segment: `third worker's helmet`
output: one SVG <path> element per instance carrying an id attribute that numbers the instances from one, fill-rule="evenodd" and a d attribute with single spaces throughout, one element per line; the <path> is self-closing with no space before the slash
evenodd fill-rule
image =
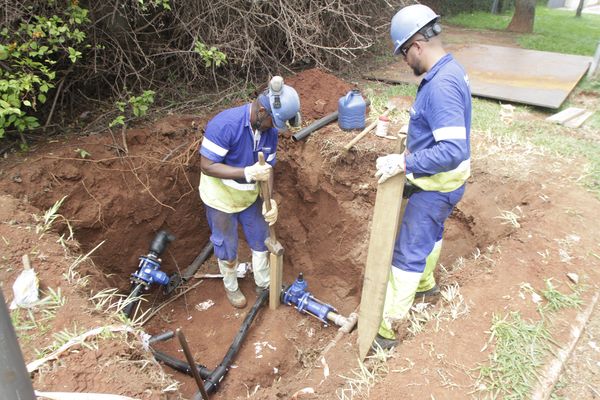
<path id="1" fill-rule="evenodd" d="M 403 8 L 394 15 L 391 22 L 390 34 L 394 45 L 394 55 L 398 55 L 402 47 L 410 38 L 424 27 L 433 22 L 437 22 L 440 17 L 430 8 L 424 5 L 418 4 L 414 4 Z M 430 36 L 433 36 L 441 31 L 441 27 L 436 23 Z"/>
<path id="2" fill-rule="evenodd" d="M 281 131 L 287 130 L 287 122 L 292 126 L 299 126 L 301 121 L 300 110 L 300 100 L 296 90 L 292 87 L 284 84 L 282 76 L 274 76 L 269 83 L 268 87 L 259 97 L 259 101 L 271 116 L 274 124 L 276 128 Z"/>

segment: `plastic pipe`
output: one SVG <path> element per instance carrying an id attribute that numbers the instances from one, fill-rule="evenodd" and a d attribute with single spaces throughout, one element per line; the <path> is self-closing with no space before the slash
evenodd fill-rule
<path id="1" fill-rule="evenodd" d="M 182 279 L 185 281 L 190 279 L 197 271 L 202 264 L 212 255 L 214 248 L 213 242 L 209 241 L 194 260 L 182 273 Z"/>
<path id="2" fill-rule="evenodd" d="M 233 341 L 228 351 L 221 362 L 216 369 L 211 371 L 202 365 L 196 363 L 196 368 L 199 374 L 204 380 L 204 386 L 205 392 L 209 394 L 216 391 L 219 384 L 227 373 L 245 338 L 252 323 L 261 307 L 266 303 L 269 295 L 269 291 L 265 289 L 260 295 L 244 320 L 241 327 Z M 191 376 L 193 372 L 192 371 L 189 363 L 170 356 L 162 352 L 152 349 L 155 358 L 176 370 Z M 169 331 L 155 336 L 148 340 L 152 343 L 162 340 L 166 340 L 173 337 L 173 332 Z M 202 393 L 199 391 L 194 395 L 193 400 L 202 400 Z"/>
<path id="3" fill-rule="evenodd" d="M 269 295 L 269 291 L 265 290 L 260 295 L 242 323 L 242 325 L 228 351 L 222 361 L 213 372 L 210 377 L 204 381 L 206 393 L 211 393 L 216 390 L 220 382 L 228 372 L 229 368 L 238 352 L 241 345 L 247 334 L 251 324 L 261 308 L 266 302 Z M 198 392 L 194 395 L 193 400 L 202 400 L 202 395 Z"/>
<path id="4" fill-rule="evenodd" d="M 296 142 L 301 140 L 305 138 L 315 131 L 334 121 L 338 118 L 338 111 L 335 111 L 318 120 L 314 122 L 308 126 L 302 129 L 292 136 L 292 140 Z M 370 99 L 365 99 L 366 104 L 367 108 L 370 104 Z"/>
<path id="5" fill-rule="evenodd" d="M 172 331 L 167 331 L 160 334 L 152 336 L 148 339 L 148 344 L 151 345 L 157 342 L 164 341 L 168 340 L 174 337 L 174 332 Z"/>
<path id="6" fill-rule="evenodd" d="M 305 138 L 315 131 L 334 121 L 338 118 L 338 111 L 332 112 L 334 113 L 329 114 L 322 118 L 314 122 L 308 126 L 302 129 L 292 136 L 292 140 L 296 142 L 301 140 Z"/>
<path id="7" fill-rule="evenodd" d="M 0 394 L 0 399 L 7 400 L 36 400 L 33 388 L 14 329 L 12 325 L 10 316 L 1 289 L 0 291 Z"/>
<path id="8" fill-rule="evenodd" d="M 158 350 L 152 349 L 152 352 L 156 360 L 162 362 L 166 365 L 178 371 L 191 376 L 192 372 L 189 364 L 185 361 L 178 359 Z M 209 369 L 205 366 L 200 364 L 196 364 L 196 368 L 201 377 L 206 380 L 208 378 L 212 375 L 213 371 Z"/>

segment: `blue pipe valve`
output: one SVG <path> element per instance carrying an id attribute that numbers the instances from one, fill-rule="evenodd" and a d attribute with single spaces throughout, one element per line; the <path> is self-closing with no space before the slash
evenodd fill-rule
<path id="1" fill-rule="evenodd" d="M 157 258 L 152 253 L 148 255 L 139 257 L 140 261 L 137 271 L 132 274 L 132 280 L 142 283 L 147 287 L 151 286 L 154 283 L 161 285 L 167 285 L 169 282 L 169 278 L 167 274 L 160 270 L 161 265 L 160 263 L 161 259 Z"/>
<path id="2" fill-rule="evenodd" d="M 314 316 L 326 325 L 330 325 L 327 317 L 328 313 L 333 311 L 337 313 L 337 310 L 331 305 L 323 303 L 312 296 L 311 293 L 306 290 L 308 285 L 307 284 L 303 277 L 303 273 L 300 273 L 298 277 L 290 287 L 283 292 L 282 301 L 285 304 L 294 306 L 300 313 L 306 313 Z"/>
<path id="3" fill-rule="evenodd" d="M 160 270 L 161 266 L 161 261 L 160 256 L 165 249 L 169 242 L 173 241 L 175 237 L 165 230 L 161 230 L 156 234 L 151 243 L 149 253 L 145 256 L 140 256 L 139 260 L 140 260 L 137 271 L 131 275 L 131 279 L 132 283 L 139 283 L 144 285 L 147 291 L 153 283 L 165 286 L 169 283 L 170 279 L 166 273 Z"/>

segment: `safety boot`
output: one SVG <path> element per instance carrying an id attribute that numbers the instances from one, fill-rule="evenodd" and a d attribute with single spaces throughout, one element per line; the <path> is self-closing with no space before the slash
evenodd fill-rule
<path id="1" fill-rule="evenodd" d="M 261 287 L 257 285 L 255 285 L 254 289 L 257 296 L 259 296 L 265 291 L 269 289 L 269 287 Z"/>
<path id="2" fill-rule="evenodd" d="M 440 290 L 437 284 L 429 290 L 421 291 L 417 291 L 415 294 L 415 298 L 414 303 L 436 303 L 440 295 Z"/>
<path id="3" fill-rule="evenodd" d="M 238 264 L 237 259 L 232 261 L 222 260 L 218 259 L 219 270 L 223 276 L 223 282 L 227 298 L 231 305 L 236 308 L 242 308 L 246 306 L 247 302 L 245 297 L 239 288 L 237 280 L 237 266 Z"/>
<path id="4" fill-rule="evenodd" d="M 243 308 L 247 305 L 247 301 L 244 295 L 239 288 L 237 290 L 233 291 L 226 289 L 225 290 L 227 298 L 231 305 L 236 308 Z"/>
<path id="5" fill-rule="evenodd" d="M 389 339 L 384 337 L 379 334 L 377 334 L 371 346 L 371 350 L 375 352 L 380 348 L 384 350 L 389 350 L 397 346 L 398 344 L 398 340 L 396 339 Z"/>

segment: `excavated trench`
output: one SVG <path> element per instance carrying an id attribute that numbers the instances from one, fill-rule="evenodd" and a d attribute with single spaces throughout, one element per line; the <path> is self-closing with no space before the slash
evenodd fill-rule
<path id="1" fill-rule="evenodd" d="M 60 213 L 70 220 L 84 252 L 105 241 L 92 256 L 95 263 L 108 277 L 109 285 L 128 290 L 130 274 L 136 270 L 138 257 L 147 253 L 149 244 L 157 231 L 164 228 L 176 237 L 163 254 L 162 269 L 169 274 L 186 268 L 208 242 L 209 232 L 197 191 L 199 160 L 194 151 L 202 135 L 197 126 L 203 126 L 210 116 L 171 116 L 144 127 L 127 131 L 129 154 L 125 158 L 114 154 L 112 138 L 103 136 L 62 139 L 45 148 L 49 153 L 35 155 L 8 170 L 13 181 L 4 182 L 15 196 L 27 197 L 30 203 L 43 210 L 48 209 L 58 199 L 67 196 Z M 280 205 L 280 216 L 276 227 L 279 239 L 284 247 L 284 283 L 289 284 L 302 272 L 308 284 L 308 289 L 317 299 L 335 306 L 342 315 L 350 314 L 359 305 L 376 184 L 372 174 L 376 157 L 389 151 L 393 143 L 369 137 L 346 157 L 339 157 L 339 148 L 353 137 L 332 123 L 303 142 L 294 142 L 288 137 L 281 137 L 275 176 L 275 197 Z M 306 376 L 309 370 L 319 364 L 318 356 L 337 333 L 335 326 L 326 327 L 315 319 L 283 305 L 274 311 L 264 308 L 258 315 L 230 370 L 213 398 L 224 399 L 243 397 L 259 388 L 272 388 L 276 395 L 286 384 Z M 213 369 L 220 363 L 256 297 L 252 276 L 240 279 L 241 288 L 248 298 L 249 305 L 244 310 L 235 310 L 227 302 L 220 279 L 193 279 L 187 284 L 197 286 L 161 310 L 144 328 L 152 335 L 181 327 L 197 362 Z M 449 267 L 458 257 L 468 256 L 476 248 L 482 248 L 511 233 L 509 227 L 489 223 L 503 205 L 514 207 L 513 187 L 504 189 L 496 182 L 475 179 L 461 205 L 452 215 L 447 226 L 441 263 Z M 350 87 L 342 81 L 317 69 L 295 76 L 294 85 L 303 99 L 303 114 L 315 120 L 335 109 L 335 100 Z M 349 366 L 356 360 L 351 345 L 356 336 L 349 337 L 333 350 L 332 362 Z M 197 390 L 193 378 L 175 372 L 182 385 L 179 391 L 189 399 Z M 156 348 L 184 360 L 176 339 L 156 344 Z M 156 306 L 168 299 L 155 287 L 148 295 L 144 307 Z M 478 197 L 494 190 L 497 208 L 478 207 Z M 200 273 L 216 272 L 216 261 L 212 257 L 198 269 Z M 240 262 L 250 262 L 248 247 L 240 240 Z M 84 149 L 92 155 L 89 159 L 77 158 L 73 150 L 77 148 Z M 25 180 L 32 185 L 18 185 Z"/>

